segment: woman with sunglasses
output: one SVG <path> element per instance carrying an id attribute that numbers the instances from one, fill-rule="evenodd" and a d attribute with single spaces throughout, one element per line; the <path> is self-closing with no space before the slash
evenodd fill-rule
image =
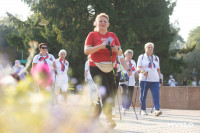
<path id="1" fill-rule="evenodd" d="M 54 82 L 55 78 L 55 71 L 57 74 L 57 70 L 56 72 L 57 68 L 55 63 L 55 59 L 53 55 L 48 53 L 48 44 L 46 43 L 40 43 L 38 47 L 40 51 L 40 53 L 34 56 L 32 64 L 32 67 L 34 67 L 38 64 L 47 64 L 49 68 L 53 82 Z M 50 89 L 50 88 L 51 87 L 47 88 Z"/>
<path id="2" fill-rule="evenodd" d="M 146 99 L 148 91 L 149 87 L 150 89 L 152 94 L 154 107 L 154 115 L 157 116 L 161 115 L 162 113 L 160 110 L 160 104 L 159 93 L 160 85 L 159 87 L 159 82 L 161 78 L 160 66 L 159 57 L 153 54 L 154 46 L 154 44 L 150 42 L 149 42 L 144 45 L 145 53 L 139 56 L 138 59 L 137 65 L 137 69 L 140 74 L 139 75 L 140 96 L 141 115 L 148 115 L 146 111 Z"/>

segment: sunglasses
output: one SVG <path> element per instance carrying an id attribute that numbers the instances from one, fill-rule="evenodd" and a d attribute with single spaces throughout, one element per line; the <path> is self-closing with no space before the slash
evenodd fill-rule
<path id="1" fill-rule="evenodd" d="M 41 47 L 41 49 L 48 49 L 48 47 Z"/>

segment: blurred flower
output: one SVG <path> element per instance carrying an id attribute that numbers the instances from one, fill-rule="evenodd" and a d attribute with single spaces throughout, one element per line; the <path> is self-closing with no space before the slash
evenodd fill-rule
<path id="1" fill-rule="evenodd" d="M 41 93 L 38 93 L 30 95 L 29 99 L 30 101 L 30 103 L 35 104 L 36 104 L 40 103 L 44 101 L 44 97 Z"/>
<path id="2" fill-rule="evenodd" d="M 11 75 L 7 75 L 7 76 L 1 78 L 0 81 L 0 87 L 5 88 L 3 87 L 14 86 L 17 84 L 17 80 L 12 76 Z"/>
<path id="3" fill-rule="evenodd" d="M 76 87 L 76 90 L 79 91 L 77 92 L 82 91 L 83 87 L 83 85 L 82 84 L 78 84 Z"/>
<path id="4" fill-rule="evenodd" d="M 49 66 L 46 64 L 37 64 L 36 66 L 31 69 L 31 75 L 32 75 L 34 80 L 38 83 L 40 87 L 45 88 L 51 85 L 53 80 L 52 79 L 50 72 Z"/>
<path id="5" fill-rule="evenodd" d="M 106 87 L 104 86 L 99 86 L 99 92 L 103 97 L 106 93 Z"/>
<path id="6" fill-rule="evenodd" d="M 75 78 L 72 78 L 71 81 L 73 85 L 74 83 L 74 85 L 79 81 Z"/>

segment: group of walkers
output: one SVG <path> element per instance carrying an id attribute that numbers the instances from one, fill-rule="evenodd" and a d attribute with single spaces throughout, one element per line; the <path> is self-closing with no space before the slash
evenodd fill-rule
<path id="1" fill-rule="evenodd" d="M 94 111 L 93 116 L 93 120 L 98 120 L 102 110 L 105 113 L 109 127 L 113 128 L 117 125 L 112 118 L 112 107 L 117 93 L 118 85 L 122 86 L 122 103 L 123 109 L 127 109 L 131 106 L 133 93 L 135 84 L 135 76 L 139 75 L 140 96 L 141 114 L 143 115 L 147 115 L 146 108 L 146 101 L 148 89 L 150 88 L 152 94 L 154 107 L 154 113 L 156 117 L 162 114 L 160 110 L 159 94 L 161 74 L 160 69 L 159 57 L 153 54 L 154 44 L 150 42 L 145 44 L 144 48 L 146 53 L 140 55 L 137 62 L 137 67 L 134 60 L 132 60 L 133 55 L 133 51 L 129 49 L 125 51 L 124 56 L 121 48 L 120 43 L 115 33 L 106 31 L 110 24 L 108 15 L 104 13 L 100 13 L 96 18 L 94 24 L 95 28 L 94 31 L 89 33 L 85 41 L 84 53 L 89 56 L 88 60 L 89 70 L 91 75 L 90 79 L 95 79 L 96 76 L 98 76 L 102 79 L 100 85 L 105 87 L 106 93 L 100 94 L 97 100 Z"/>
<path id="2" fill-rule="evenodd" d="M 133 50 L 129 49 L 124 52 L 124 55 L 121 48 L 120 43 L 115 33 L 107 31 L 110 24 L 108 15 L 104 13 L 100 13 L 96 18 L 94 22 L 94 31 L 89 33 L 85 41 L 84 49 L 84 53 L 88 55 L 88 59 L 85 64 L 85 79 L 89 84 L 91 89 L 91 93 L 90 97 L 93 104 L 95 100 L 94 110 L 92 115 L 92 119 L 97 121 L 102 111 L 105 113 L 108 126 L 113 129 L 116 125 L 115 121 L 112 118 L 112 109 L 115 105 L 115 96 L 117 96 L 119 86 L 121 87 L 122 101 L 122 110 L 128 110 L 132 103 L 132 99 L 135 85 L 136 81 L 135 77 L 139 77 L 140 95 L 141 115 L 147 115 L 146 106 L 146 101 L 148 89 L 150 88 L 152 94 L 154 107 L 154 113 L 156 117 L 162 114 L 160 110 L 159 93 L 161 77 L 160 68 L 159 57 L 153 54 L 154 48 L 154 44 L 150 42 L 146 43 L 144 46 L 145 53 L 140 55 L 138 58 L 137 64 L 132 58 L 134 54 Z M 48 53 L 48 44 L 44 43 L 40 43 L 39 46 L 40 53 L 35 56 L 32 63 L 33 68 L 39 65 L 47 65 L 51 75 L 54 84 L 46 88 L 47 89 L 53 91 L 54 100 L 54 104 L 58 104 L 58 96 L 60 91 L 63 94 L 65 102 L 67 98 L 68 81 L 68 77 L 67 72 L 69 67 L 69 63 L 66 59 L 67 54 L 66 50 L 62 49 L 58 54 L 59 58 L 55 59 L 53 55 Z M 94 78 L 98 76 L 100 79 L 99 85 L 104 87 L 104 93 L 99 92 L 97 100 L 94 96 L 96 90 L 98 90 L 97 83 Z M 17 72 L 20 64 L 19 61 L 15 61 Z"/>

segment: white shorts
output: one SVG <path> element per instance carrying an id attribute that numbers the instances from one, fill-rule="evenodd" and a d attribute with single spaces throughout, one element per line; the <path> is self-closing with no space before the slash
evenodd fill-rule
<path id="1" fill-rule="evenodd" d="M 60 75 L 56 76 L 55 91 L 56 94 L 58 94 L 61 88 L 62 93 L 63 92 L 67 92 L 68 88 L 68 76 L 66 75 Z"/>
<path id="2" fill-rule="evenodd" d="M 55 94 L 57 94 L 58 95 L 61 89 L 62 92 L 67 92 L 68 88 L 68 83 L 66 83 L 61 85 L 56 85 L 55 88 Z"/>

